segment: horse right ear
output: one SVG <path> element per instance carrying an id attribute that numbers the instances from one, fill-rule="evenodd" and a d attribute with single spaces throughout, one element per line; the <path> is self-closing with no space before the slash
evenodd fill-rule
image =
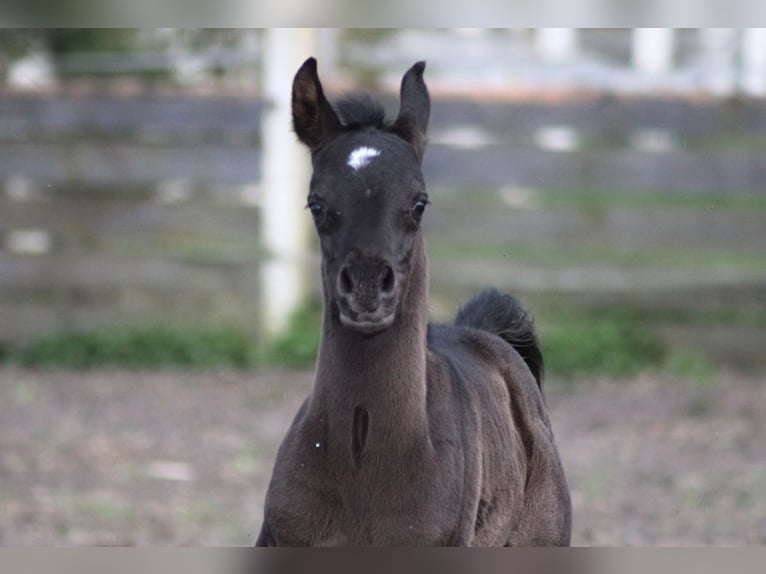
<path id="1" fill-rule="evenodd" d="M 317 72 L 317 61 L 313 57 L 306 60 L 296 74 L 293 84 L 292 93 L 292 113 L 294 130 L 300 140 L 313 151 L 341 130 L 343 126 L 325 96 Z"/>
<path id="2" fill-rule="evenodd" d="M 400 90 L 400 109 L 399 114 L 392 127 L 393 132 L 412 144 L 418 156 L 422 162 L 426 144 L 426 135 L 430 113 L 430 97 L 423 76 L 425 65 L 425 61 L 419 61 L 410 68 L 403 77 Z"/>

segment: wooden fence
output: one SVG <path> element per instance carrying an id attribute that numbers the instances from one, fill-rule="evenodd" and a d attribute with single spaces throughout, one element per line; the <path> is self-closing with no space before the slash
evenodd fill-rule
<path id="1" fill-rule="evenodd" d="M 547 104 L 445 100 L 436 102 L 432 115 L 432 144 L 425 166 L 428 178 L 435 183 L 561 185 L 597 188 L 676 189 L 691 191 L 760 191 L 764 173 L 763 149 L 766 145 L 766 106 L 762 100 L 744 100 L 697 102 L 686 100 L 592 98 L 581 101 Z M 115 186 L 151 184 L 176 179 L 206 184 L 246 185 L 260 180 L 259 132 L 261 104 L 257 101 L 205 98 L 34 97 L 0 95 L 0 175 L 5 178 L 16 175 L 55 185 L 66 182 Z M 557 144 L 546 145 L 546 134 L 563 134 L 562 147 L 566 154 L 551 156 Z M 474 132 L 460 132 L 468 126 Z"/>
<path id="2" fill-rule="evenodd" d="M 53 328 L 153 321 L 186 323 L 221 322 L 257 331 L 258 272 L 263 251 L 258 240 L 261 101 L 234 98 L 79 96 L 63 94 L 43 96 L 0 93 L 0 177 L 5 188 L 0 198 L 0 342 L 18 340 Z M 713 213 L 693 221 L 694 214 L 671 214 L 662 207 L 627 214 L 618 208 L 604 210 L 595 226 L 591 215 L 542 206 L 532 211 L 516 210 L 498 195 L 516 188 L 568 193 L 572 190 L 639 195 L 760 198 L 766 178 L 766 103 L 758 100 L 712 101 L 590 98 L 553 104 L 436 99 L 432 112 L 431 142 L 424 168 L 435 203 L 429 227 L 435 245 L 468 243 L 567 246 L 580 242 L 637 245 L 670 241 L 679 249 L 704 245 L 730 250 L 766 249 L 764 211 Z M 516 279 L 497 267 L 477 269 L 470 255 L 458 261 L 433 261 L 434 290 L 458 294 L 480 273 L 489 280 L 530 289 L 560 287 L 551 273 L 532 268 Z M 439 202 L 439 189 L 470 195 L 476 189 L 494 189 L 489 224 L 480 225 L 463 202 Z M 745 274 L 748 285 L 764 283 L 761 275 Z M 465 267 L 463 274 L 448 271 Z"/>

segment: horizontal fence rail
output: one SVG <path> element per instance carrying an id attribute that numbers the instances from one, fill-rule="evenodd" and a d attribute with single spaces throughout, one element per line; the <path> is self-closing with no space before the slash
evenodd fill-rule
<path id="1" fill-rule="evenodd" d="M 436 101 L 434 106 L 430 148 L 424 165 L 430 181 L 435 183 L 490 184 L 514 183 L 547 187 L 561 184 L 608 189 L 618 186 L 627 189 L 679 189 L 694 192 L 760 190 L 766 174 L 766 103 L 757 100 L 717 105 L 701 103 L 641 99 L 635 100 L 600 100 L 553 105 Z M 259 181 L 262 161 L 259 140 L 261 104 L 256 102 L 147 98 L 55 98 L 51 100 L 16 97 L 0 100 L 0 174 L 21 176 L 48 183 L 145 184 L 176 178 L 207 183 L 245 184 Z"/>
<path id="2" fill-rule="evenodd" d="M 597 97 L 550 103 L 435 98 L 425 173 L 433 203 L 425 220 L 431 264 L 434 307 L 437 313 L 486 283 L 526 292 L 579 293 L 598 298 L 610 293 L 645 301 L 649 292 L 681 304 L 693 303 L 677 294 L 696 289 L 695 301 L 763 302 L 766 280 L 766 202 L 763 192 L 766 170 L 766 102 L 752 99 L 717 101 Z M 4 93 L 0 99 L 0 343 L 18 341 L 54 328 L 153 322 L 233 324 L 254 333 L 258 330 L 259 267 L 268 255 L 259 241 L 262 156 L 259 137 L 264 102 L 230 97 L 71 95 L 36 96 Z M 309 256 L 305 263 L 315 269 L 317 256 Z M 395 101 L 386 99 L 387 109 L 396 110 Z"/>

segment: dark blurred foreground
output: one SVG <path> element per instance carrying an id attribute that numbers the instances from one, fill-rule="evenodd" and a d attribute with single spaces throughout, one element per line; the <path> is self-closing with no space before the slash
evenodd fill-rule
<path id="1" fill-rule="evenodd" d="M 242 549 L 238 550 L 184 549 L 111 549 L 58 549 L 17 549 L 6 551 L 0 557 L 0 566 L 12 571 L 44 572 L 54 570 L 63 574 L 107 571 L 117 574 L 140 571 L 145 573 L 182 571 L 191 574 L 256 572 L 260 574 L 345 573 L 363 570 L 372 574 L 389 571 L 428 573 L 465 574 L 479 571 L 488 574 L 512 571 L 539 572 L 543 574 L 630 574 L 649 571 L 661 574 L 680 571 L 713 574 L 732 568 L 742 574 L 761 572 L 763 551 L 758 549 L 555 549 L 529 549 L 521 548 L 472 550 L 414 549 L 324 549 L 320 555 L 309 549 Z"/>

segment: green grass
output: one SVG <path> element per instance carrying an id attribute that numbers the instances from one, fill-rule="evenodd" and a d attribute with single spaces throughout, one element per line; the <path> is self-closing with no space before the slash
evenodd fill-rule
<path id="1" fill-rule="evenodd" d="M 7 352 L 7 360 L 27 367 L 85 369 L 108 365 L 132 368 L 154 368 L 177 367 L 203 368 L 216 367 L 246 367 L 253 363 L 253 354 L 249 338 L 233 328 L 188 328 L 184 327 L 151 325 L 135 327 L 114 326 L 86 331 L 64 330 L 33 338 L 24 344 L 9 348 Z"/>
<path id="2" fill-rule="evenodd" d="M 566 381 L 575 381 L 586 377 L 603 376 L 629 378 L 644 372 L 653 372 L 680 378 L 694 385 L 697 390 L 706 391 L 716 385 L 718 366 L 697 351 L 660 335 L 662 327 L 668 325 L 723 324 L 715 322 L 716 318 L 739 326 L 738 318 L 723 314 L 700 312 L 669 314 L 662 311 L 615 304 L 596 306 L 585 304 L 581 306 L 564 307 L 552 305 L 538 318 L 537 326 L 548 373 Z"/>
<path id="3" fill-rule="evenodd" d="M 752 327 L 766 327 L 766 309 L 758 308 L 753 304 L 715 308 L 708 308 L 702 307 L 696 308 L 680 307 L 668 309 L 664 308 L 641 308 L 640 313 L 645 320 L 687 326 L 723 326 L 747 328 Z M 636 312 L 640 311 L 637 307 Z"/>
<path id="4" fill-rule="evenodd" d="M 679 376 L 694 383 L 699 390 L 706 390 L 714 386 L 717 379 L 714 376 L 716 372 L 715 366 L 704 357 L 699 354 L 688 349 L 676 348 L 670 348 L 667 352 L 661 369 L 666 373 Z"/>
<path id="5" fill-rule="evenodd" d="M 234 327 L 184 326 L 173 325 L 113 326 L 87 330 L 66 329 L 34 337 L 22 344 L 4 346 L 1 360 L 31 368 L 52 368 L 85 369 L 108 366 L 139 369 L 178 368 L 206 369 L 215 368 L 233 368 L 240 369 L 264 367 L 307 368 L 313 366 L 317 351 L 321 326 L 321 305 L 313 301 L 303 306 L 294 314 L 287 332 L 273 342 L 261 344 L 249 335 Z"/>
<path id="6" fill-rule="evenodd" d="M 261 365 L 286 367 L 291 368 L 311 368 L 315 362 L 319 344 L 321 325 L 321 301 L 311 300 L 303 305 L 293 314 L 286 333 L 278 338 L 260 353 L 258 361 Z"/>
<path id="7" fill-rule="evenodd" d="M 575 313 L 554 321 L 540 321 L 539 331 L 547 372 L 566 379 L 578 379 L 586 376 L 601 375 L 616 377 L 627 377 L 635 375 L 643 370 L 660 368 L 665 363 L 666 351 L 655 329 L 630 312 L 591 313 Z"/>
<path id="8" fill-rule="evenodd" d="M 253 338 L 234 328 L 162 326 L 108 327 L 87 331 L 65 330 L 34 338 L 23 344 L 7 348 L 6 360 L 26 367 L 82 369 L 110 366 L 135 369 L 190 368 L 195 369 L 226 368 L 244 369 L 266 367 L 297 369 L 312 368 L 316 360 L 321 328 L 321 304 L 312 300 L 296 312 L 286 333 L 270 344 L 259 344 Z M 665 347 L 657 332 L 658 321 L 636 310 L 614 309 L 588 310 L 584 309 L 550 312 L 537 323 L 548 373 L 568 381 L 599 375 L 623 378 L 633 376 L 645 370 L 659 370 L 703 382 L 712 378 L 714 368 L 694 353 Z M 23 394 L 18 400 L 32 400 Z"/>

